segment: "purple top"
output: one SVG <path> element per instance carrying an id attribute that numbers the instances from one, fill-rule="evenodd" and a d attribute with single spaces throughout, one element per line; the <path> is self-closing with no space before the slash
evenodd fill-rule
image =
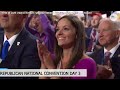
<path id="1" fill-rule="evenodd" d="M 25 24 L 25 28 L 32 34 L 38 37 L 39 33 L 35 30 L 29 27 L 30 20 L 32 19 L 33 15 L 32 15 L 29 17 L 28 18 Z"/>
<path id="2" fill-rule="evenodd" d="M 77 64 L 75 65 L 74 65 L 73 69 L 87 69 L 87 77 L 66 77 L 63 79 L 96 79 L 97 68 L 96 67 L 96 63 L 93 59 L 89 58 L 87 58 L 79 60 Z M 55 60 L 55 54 L 51 54 L 53 60 Z"/>
<path id="3" fill-rule="evenodd" d="M 74 69 L 87 69 L 87 77 L 73 77 L 70 79 L 96 79 L 96 64 L 94 60 L 89 58 L 85 58 L 87 59 L 83 59 L 78 62 L 75 66 Z"/>
<path id="4" fill-rule="evenodd" d="M 43 34 L 44 33 L 46 37 L 45 36 L 44 42 L 46 46 L 47 46 L 49 51 L 52 53 L 54 52 L 54 44 L 55 36 L 55 32 L 53 31 L 55 31 L 51 24 L 50 25 L 50 21 L 49 21 L 47 16 L 44 14 L 40 14 L 40 16 L 42 24 L 44 30 Z"/>

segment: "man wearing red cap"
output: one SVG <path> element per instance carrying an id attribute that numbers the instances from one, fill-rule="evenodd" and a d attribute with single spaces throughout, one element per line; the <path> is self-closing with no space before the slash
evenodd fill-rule
<path id="1" fill-rule="evenodd" d="M 97 45 L 98 33 L 96 31 L 98 27 L 99 23 L 101 19 L 102 18 L 100 13 L 94 13 L 93 15 L 92 13 L 91 27 L 87 28 L 86 28 L 85 32 L 86 31 L 87 36 L 90 40 L 87 50 L 87 52 L 93 52 L 95 49 L 96 43 Z"/>

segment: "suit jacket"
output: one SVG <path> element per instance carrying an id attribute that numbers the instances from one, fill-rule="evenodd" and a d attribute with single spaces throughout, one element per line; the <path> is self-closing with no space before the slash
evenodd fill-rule
<path id="1" fill-rule="evenodd" d="M 110 62 L 111 62 L 112 70 L 115 75 L 115 79 L 120 79 L 120 45 L 111 59 Z M 103 48 L 93 53 L 91 56 L 96 62 L 98 64 L 103 65 L 105 63 L 104 60 L 104 49 Z"/>
<path id="2" fill-rule="evenodd" d="M 89 27 L 91 28 L 85 28 L 85 33 L 86 33 L 88 38 L 90 38 L 91 33 L 93 28 Z"/>
<path id="3" fill-rule="evenodd" d="M 0 27 L 0 33 L 3 33 L 4 29 Z"/>
<path id="4" fill-rule="evenodd" d="M 38 55 L 37 47 L 36 38 L 31 34 L 24 28 L 23 29 L 18 36 L 14 42 L 11 48 L 8 53 L 7 58 L 6 56 L 5 60 L 0 63 L 0 68 L 16 69 L 39 69 L 40 67 L 40 61 Z M 4 32 L 2 33 L 1 31 L 0 36 L 0 52 L 1 52 L 4 39 Z M 18 44 L 17 46 L 17 42 L 20 42 L 19 46 Z"/>

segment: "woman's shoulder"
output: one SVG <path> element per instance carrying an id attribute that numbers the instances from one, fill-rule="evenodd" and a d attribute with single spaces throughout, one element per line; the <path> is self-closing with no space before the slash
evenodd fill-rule
<path id="1" fill-rule="evenodd" d="M 86 56 L 84 57 L 78 61 L 79 62 L 75 65 L 74 69 L 86 69 L 87 71 L 87 77 L 84 78 L 87 79 L 95 79 L 96 77 L 96 65 L 95 61 L 91 58 L 87 56 L 86 58 Z"/>
<path id="2" fill-rule="evenodd" d="M 85 58 L 80 59 L 76 65 L 74 66 L 77 68 L 85 68 L 96 67 L 96 63 L 92 58 L 88 57 L 83 57 Z"/>
<path id="3" fill-rule="evenodd" d="M 83 63 L 88 62 L 90 63 L 91 62 L 95 63 L 95 61 L 91 58 L 85 58 L 78 60 L 81 62 L 85 62 Z"/>
<path id="4" fill-rule="evenodd" d="M 91 58 L 82 58 L 84 59 L 80 59 L 78 63 L 82 63 L 86 64 L 95 63 L 95 61 Z"/>
<path id="5" fill-rule="evenodd" d="M 95 62 L 92 58 L 85 54 L 83 56 L 79 61 L 80 64 L 80 62 L 83 63 L 95 63 Z"/>

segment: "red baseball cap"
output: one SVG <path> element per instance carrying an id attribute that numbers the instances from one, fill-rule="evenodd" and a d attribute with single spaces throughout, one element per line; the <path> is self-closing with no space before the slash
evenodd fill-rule
<path id="1" fill-rule="evenodd" d="M 100 18 L 102 15 L 102 14 L 98 12 L 96 13 L 93 12 L 93 13 L 89 15 L 93 17 L 95 15 L 99 16 Z"/>

